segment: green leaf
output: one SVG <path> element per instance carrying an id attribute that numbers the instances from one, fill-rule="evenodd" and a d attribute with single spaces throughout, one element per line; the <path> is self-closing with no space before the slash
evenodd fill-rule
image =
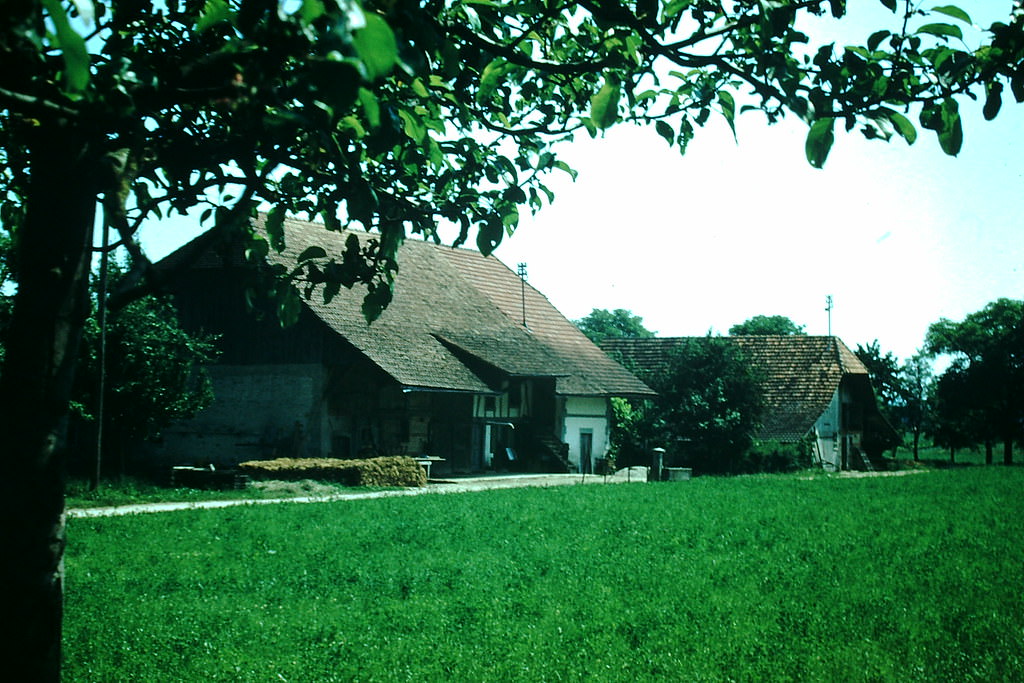
<path id="1" fill-rule="evenodd" d="M 353 46 L 366 68 L 368 78 L 372 81 L 389 74 L 396 64 L 398 57 L 397 41 L 391 28 L 383 18 L 373 13 L 365 13 L 366 25 L 356 31 L 353 37 Z"/>
<path id="2" fill-rule="evenodd" d="M 972 24 L 973 23 L 970 16 L 962 9 L 953 5 L 943 5 L 945 6 L 934 7 L 931 11 L 943 14 L 960 20 L 968 24 Z"/>
<path id="3" fill-rule="evenodd" d="M 736 109 L 734 97 L 728 92 L 723 90 L 719 93 L 718 102 L 722 113 L 729 125 L 734 137 L 734 141 L 737 140 L 735 125 L 735 113 Z"/>
<path id="4" fill-rule="evenodd" d="M 897 8 L 897 0 L 880 0 L 881 4 L 891 11 L 895 12 Z"/>
<path id="5" fill-rule="evenodd" d="M 924 25 L 917 29 L 916 34 L 928 34 L 940 37 L 952 37 L 963 40 L 963 33 L 959 26 L 943 23 L 932 23 Z"/>
<path id="6" fill-rule="evenodd" d="M 557 160 L 553 163 L 553 167 L 563 171 L 568 174 L 569 174 L 573 181 L 577 180 L 578 175 L 578 171 L 569 166 L 565 161 Z"/>
<path id="7" fill-rule="evenodd" d="M 503 225 L 500 221 L 492 220 L 480 226 L 477 236 L 477 246 L 480 252 L 485 256 L 491 254 L 494 250 L 501 242 L 504 235 Z"/>
<path id="8" fill-rule="evenodd" d="M 608 75 L 601 89 L 591 98 L 590 107 L 590 117 L 593 123 L 597 128 L 606 129 L 615 123 L 618 118 L 618 103 L 621 91 L 618 79 L 613 75 Z"/>
<path id="9" fill-rule="evenodd" d="M 302 4 L 297 13 L 301 22 L 305 25 L 310 24 L 319 18 L 325 13 L 326 9 L 322 0 L 303 0 Z"/>
<path id="10" fill-rule="evenodd" d="M 401 109 L 398 113 L 403 122 L 403 130 L 407 136 L 418 144 L 422 144 L 427 134 L 427 130 L 422 121 L 417 115 L 405 109 Z"/>
<path id="11" fill-rule="evenodd" d="M 805 145 L 805 150 L 808 161 L 814 168 L 822 169 L 834 142 L 834 126 L 835 120 L 832 116 L 817 120 L 810 128 Z"/>
<path id="12" fill-rule="evenodd" d="M 378 100 L 373 92 L 365 88 L 360 88 L 358 92 L 358 98 L 363 108 L 364 114 L 371 128 L 378 128 L 381 122 L 380 107 Z"/>
<path id="13" fill-rule="evenodd" d="M 341 283 L 336 280 L 329 280 L 324 284 L 323 297 L 324 304 L 329 304 L 340 291 Z"/>
<path id="14" fill-rule="evenodd" d="M 883 40 L 891 36 L 891 32 L 887 30 L 881 30 L 872 34 L 868 39 L 866 44 L 868 48 L 872 52 L 876 50 Z"/>
<path id="15" fill-rule="evenodd" d="M 911 145 L 916 141 L 917 135 L 916 127 L 904 116 L 898 112 L 886 109 L 885 114 L 893 124 L 901 136 Z"/>
<path id="16" fill-rule="evenodd" d="M 994 82 L 987 85 L 986 90 L 986 100 L 983 109 L 983 115 L 985 119 L 991 121 L 996 117 L 1001 107 L 1002 101 L 1001 95 L 1003 86 L 1000 82 Z"/>
<path id="17" fill-rule="evenodd" d="M 316 246 L 310 246 L 300 254 L 297 260 L 298 264 L 303 262 L 327 257 L 327 252 L 322 247 Z"/>
<path id="18" fill-rule="evenodd" d="M 956 100 L 950 98 L 939 104 L 932 104 L 923 108 L 920 117 L 921 124 L 926 128 L 936 131 L 939 140 L 940 146 L 945 153 L 951 156 L 957 156 L 962 146 L 963 138 L 962 125 Z"/>
<path id="19" fill-rule="evenodd" d="M 962 122 L 958 110 L 958 106 L 955 100 L 949 99 L 943 103 L 943 117 L 944 125 L 943 129 L 939 134 L 939 138 L 940 146 L 947 155 L 954 156 L 958 155 L 962 147 L 963 139 Z"/>
<path id="20" fill-rule="evenodd" d="M 390 303 L 392 299 L 392 291 L 391 287 L 383 283 L 373 283 L 369 287 L 362 304 L 362 312 L 368 323 L 377 319 L 383 311 Z"/>
<path id="21" fill-rule="evenodd" d="M 1011 91 L 1017 103 L 1024 102 L 1024 71 L 1017 70 L 1011 78 Z"/>
<path id="22" fill-rule="evenodd" d="M 302 306 L 301 298 L 296 290 L 290 286 L 282 286 L 278 294 L 277 301 L 277 308 L 279 320 L 282 327 L 289 327 L 293 325 L 298 321 Z"/>
<path id="23" fill-rule="evenodd" d="M 517 226 L 520 218 L 518 210 L 513 205 L 504 214 L 502 218 L 502 223 L 505 228 L 509 230 L 510 235 L 515 226 Z"/>
<path id="24" fill-rule="evenodd" d="M 670 146 L 674 143 L 675 137 L 675 132 L 670 124 L 669 124 L 663 120 L 658 120 L 655 124 L 656 132 L 667 141 Z"/>
<path id="25" fill-rule="evenodd" d="M 278 253 L 282 252 L 285 248 L 284 230 L 285 210 L 281 205 L 276 205 L 268 212 L 265 227 L 271 244 Z"/>
<path id="26" fill-rule="evenodd" d="M 235 15 L 234 11 L 230 8 L 226 0 L 207 0 L 196 22 L 195 28 L 197 32 L 201 33 L 218 24 L 232 21 Z"/>
<path id="27" fill-rule="evenodd" d="M 478 101 L 483 102 L 487 100 L 491 97 L 503 78 L 510 68 L 506 60 L 502 58 L 496 58 L 486 65 L 480 77 L 480 82 L 477 95 Z"/>
<path id="28" fill-rule="evenodd" d="M 429 98 L 429 92 L 426 86 L 423 81 L 419 78 L 415 78 L 412 82 L 411 86 L 414 92 L 420 97 L 425 99 Z"/>
<path id="29" fill-rule="evenodd" d="M 60 0 L 43 0 L 43 4 L 50 16 L 56 32 L 56 41 L 61 50 L 64 67 L 63 78 L 65 91 L 72 95 L 79 95 L 84 92 L 90 78 L 90 59 L 86 46 L 84 38 L 72 28 L 66 12 L 61 4 Z"/>

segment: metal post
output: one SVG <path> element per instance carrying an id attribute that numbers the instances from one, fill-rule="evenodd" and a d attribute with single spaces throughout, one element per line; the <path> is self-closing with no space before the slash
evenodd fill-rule
<path id="1" fill-rule="evenodd" d="M 658 447 L 652 450 L 652 465 L 648 480 L 651 481 L 662 481 L 663 470 L 665 449 Z"/>
<path id="2" fill-rule="evenodd" d="M 107 343 L 107 296 L 109 237 L 108 226 L 105 221 L 102 230 L 102 237 L 99 280 L 97 298 L 97 310 L 99 331 L 97 395 L 95 457 L 94 466 L 91 476 L 90 486 L 91 490 L 97 490 L 100 484 L 103 447 L 103 426 L 105 415 L 106 369 Z"/>

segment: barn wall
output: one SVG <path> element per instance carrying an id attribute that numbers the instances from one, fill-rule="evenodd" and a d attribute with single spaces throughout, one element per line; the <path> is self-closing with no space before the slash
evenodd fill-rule
<path id="1" fill-rule="evenodd" d="M 317 364 L 212 366 L 208 369 L 215 394 L 214 403 L 194 418 L 167 429 L 161 442 L 152 447 L 149 456 L 160 462 L 179 464 L 208 464 L 231 466 L 246 460 L 275 457 L 314 457 L 325 455 L 326 434 L 324 405 L 321 399 L 326 375 L 322 366 Z"/>

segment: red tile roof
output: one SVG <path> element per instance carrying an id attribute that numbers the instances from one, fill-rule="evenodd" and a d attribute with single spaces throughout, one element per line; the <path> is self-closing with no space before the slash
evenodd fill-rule
<path id="1" fill-rule="evenodd" d="M 558 394 L 585 396 L 653 396 L 653 391 L 595 346 L 541 294 L 527 283 L 525 287 L 527 326 L 522 325 L 523 284 L 518 276 L 494 256 L 486 257 L 475 251 L 448 247 L 411 239 L 400 246 L 393 301 L 375 322 L 367 324 L 360 310 L 364 289 L 343 290 L 326 304 L 318 288 L 304 305 L 405 388 L 485 392 L 494 390 L 459 359 L 459 352 L 467 353 L 510 376 L 542 376 L 554 378 Z M 359 231 L 337 233 L 326 230 L 323 225 L 300 221 L 285 221 L 286 249 L 281 254 L 271 251 L 266 260 L 293 268 L 298 255 L 308 247 L 319 246 L 338 261 L 349 233 L 365 241 L 375 235 Z M 192 267 L 220 267 L 225 261 L 208 251 Z M 187 245 L 164 260 L 171 264 L 188 252 Z"/>

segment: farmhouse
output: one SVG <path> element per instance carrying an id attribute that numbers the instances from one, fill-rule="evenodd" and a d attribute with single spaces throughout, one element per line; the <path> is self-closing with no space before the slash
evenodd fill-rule
<path id="1" fill-rule="evenodd" d="M 330 232 L 321 225 L 286 220 L 284 253 L 270 252 L 258 267 L 245 263 L 239 249 L 206 249 L 200 238 L 157 264 L 165 269 L 195 258 L 172 287 L 184 327 L 221 335 L 222 360 L 209 369 L 216 397 L 213 405 L 191 421 L 170 428 L 153 456 L 161 463 L 196 461 L 226 464 L 267 457 L 358 457 L 403 454 L 438 458 L 433 472 L 473 472 L 491 468 L 555 471 L 592 471 L 609 446 L 609 398 L 618 396 L 646 397 L 654 392 L 587 340 L 545 297 L 497 259 L 472 251 L 410 240 L 400 246 L 394 300 L 374 323 L 368 325 L 360 309 L 365 289 L 343 290 L 327 304 L 319 287 L 301 302 L 297 324 L 282 329 L 273 313 L 259 319 L 245 308 L 246 291 L 260 270 L 277 265 L 293 268 L 297 256 L 313 245 L 338 258 L 353 233 L 364 246 L 374 236 L 363 232 Z"/>
<path id="2" fill-rule="evenodd" d="M 857 357 L 837 336 L 752 335 L 723 337 L 727 341 L 738 346 L 753 369 L 763 398 L 765 412 L 756 438 L 786 443 L 808 438 L 812 440 L 814 458 L 823 468 L 831 470 L 873 469 L 882 451 L 896 440 L 896 433 L 879 412 L 867 369 Z M 652 369 L 665 365 L 672 349 L 680 345 L 684 338 L 654 338 L 650 339 L 608 339 L 601 347 L 630 367 Z"/>

